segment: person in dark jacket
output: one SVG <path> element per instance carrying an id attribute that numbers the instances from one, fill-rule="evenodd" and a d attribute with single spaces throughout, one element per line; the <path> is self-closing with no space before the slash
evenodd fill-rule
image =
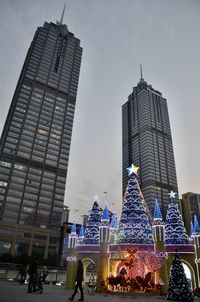
<path id="1" fill-rule="evenodd" d="M 76 280 L 75 278 L 76 283 L 75 287 L 74 292 L 70 298 L 68 298 L 68 300 L 73 301 L 74 298 L 79 288 L 81 295 L 81 296 L 79 300 L 77 301 L 84 301 L 84 297 L 82 284 L 83 278 L 83 264 L 81 260 L 79 259 L 77 263 L 77 267 Z"/>
<path id="2" fill-rule="evenodd" d="M 28 292 L 28 293 L 32 293 L 31 292 L 36 290 L 37 274 L 37 265 L 38 261 L 36 258 L 31 265 L 29 267 L 28 271 L 29 277 Z"/>
<path id="3" fill-rule="evenodd" d="M 45 283 L 47 275 L 48 275 L 48 270 L 46 266 L 43 266 L 41 272 L 42 278 L 42 282 Z"/>
<path id="4" fill-rule="evenodd" d="M 23 284 L 25 283 L 25 281 L 27 274 L 27 266 L 28 265 L 24 264 L 20 267 L 19 274 L 20 272 L 20 282 L 18 283 Z"/>

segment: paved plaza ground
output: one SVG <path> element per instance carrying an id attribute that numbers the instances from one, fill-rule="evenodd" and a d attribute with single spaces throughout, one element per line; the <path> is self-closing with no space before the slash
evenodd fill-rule
<path id="1" fill-rule="evenodd" d="M 73 291 L 65 290 L 63 286 L 49 285 L 44 285 L 44 290 L 43 294 L 36 293 L 30 294 L 27 293 L 27 285 L 20 285 L 15 282 L 0 281 L 0 302 L 60 302 L 66 302 L 71 295 Z M 101 294 L 96 294 L 98 293 L 93 294 L 85 293 L 85 302 L 128 302 L 135 301 L 142 302 L 167 301 L 151 294 L 140 294 L 136 293 L 130 294 L 107 294 L 109 295 Z M 77 293 L 77 295 L 73 301 L 77 301 L 80 297 Z M 200 302 L 200 298 L 194 300 Z"/>

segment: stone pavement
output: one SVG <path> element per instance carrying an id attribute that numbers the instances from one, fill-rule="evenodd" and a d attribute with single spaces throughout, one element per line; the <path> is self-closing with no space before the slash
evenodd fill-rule
<path id="1" fill-rule="evenodd" d="M 68 300 L 67 298 L 71 296 L 72 292 L 73 291 L 65 290 L 63 286 L 49 285 L 44 285 L 44 290 L 43 294 L 38 293 L 28 294 L 27 291 L 27 285 L 20 285 L 15 282 L 1 281 L 0 284 L 0 301 L 3 302 L 63 302 L 67 302 Z M 84 298 L 85 302 L 129 302 L 133 301 L 142 302 L 154 302 L 161 301 L 167 301 L 151 294 L 140 294 L 136 293 L 130 294 L 107 294 L 109 295 L 101 294 L 96 294 L 98 293 L 92 294 L 86 293 Z M 77 301 L 80 297 L 78 293 L 73 301 Z M 196 301 L 200 301 L 200 298 L 194 300 Z"/>

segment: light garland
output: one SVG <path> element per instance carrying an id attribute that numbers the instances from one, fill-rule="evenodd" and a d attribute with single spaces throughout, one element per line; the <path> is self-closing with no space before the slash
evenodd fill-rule
<path id="1" fill-rule="evenodd" d="M 67 256 L 66 259 L 68 262 L 76 262 L 77 258 L 74 256 Z"/>
<path id="2" fill-rule="evenodd" d="M 164 252 L 155 252 L 155 256 L 159 258 L 164 258 L 164 259 L 168 258 L 168 253 Z"/>

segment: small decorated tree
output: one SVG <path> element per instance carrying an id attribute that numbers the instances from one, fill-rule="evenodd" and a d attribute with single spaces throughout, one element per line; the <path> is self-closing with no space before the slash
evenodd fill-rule
<path id="1" fill-rule="evenodd" d="M 174 301 L 185 301 L 189 302 L 194 301 L 192 293 L 188 282 L 186 277 L 182 263 L 180 258 L 178 254 L 176 253 L 172 262 L 170 273 L 169 287 L 168 290 L 167 300 Z"/>
<path id="2" fill-rule="evenodd" d="M 158 200 L 158 199 L 156 196 L 154 211 L 154 221 L 162 221 L 163 219 L 160 208 Z"/>
<path id="3" fill-rule="evenodd" d="M 108 225 L 110 220 L 108 207 L 106 202 L 102 215 L 101 220 L 101 224 L 104 225 Z"/>
<path id="4" fill-rule="evenodd" d="M 80 242 L 80 244 L 84 242 L 84 228 L 82 224 L 79 231 L 78 242 L 79 244 Z"/>
<path id="5" fill-rule="evenodd" d="M 110 227 L 113 228 L 117 228 L 117 218 L 116 214 L 113 213 L 111 220 Z"/>
<path id="6" fill-rule="evenodd" d="M 193 236 L 195 232 L 195 229 L 192 221 L 191 220 L 190 227 L 190 235 Z"/>
<path id="7" fill-rule="evenodd" d="M 183 220 L 177 203 L 176 202 L 175 198 L 175 194 L 172 190 L 170 193 L 170 204 L 169 202 L 167 213 L 165 225 L 165 243 L 168 244 L 189 244 L 189 239 L 185 229 Z"/>
<path id="8" fill-rule="evenodd" d="M 193 223 L 194 227 L 194 233 L 200 233 L 200 227 L 198 219 L 196 213 L 194 216 L 194 225 Z"/>
<path id="9" fill-rule="evenodd" d="M 89 244 L 95 244 L 99 243 L 99 227 L 101 223 L 101 219 L 102 213 L 97 201 L 95 201 L 90 212 L 85 230 L 84 239 L 84 243 Z"/>

